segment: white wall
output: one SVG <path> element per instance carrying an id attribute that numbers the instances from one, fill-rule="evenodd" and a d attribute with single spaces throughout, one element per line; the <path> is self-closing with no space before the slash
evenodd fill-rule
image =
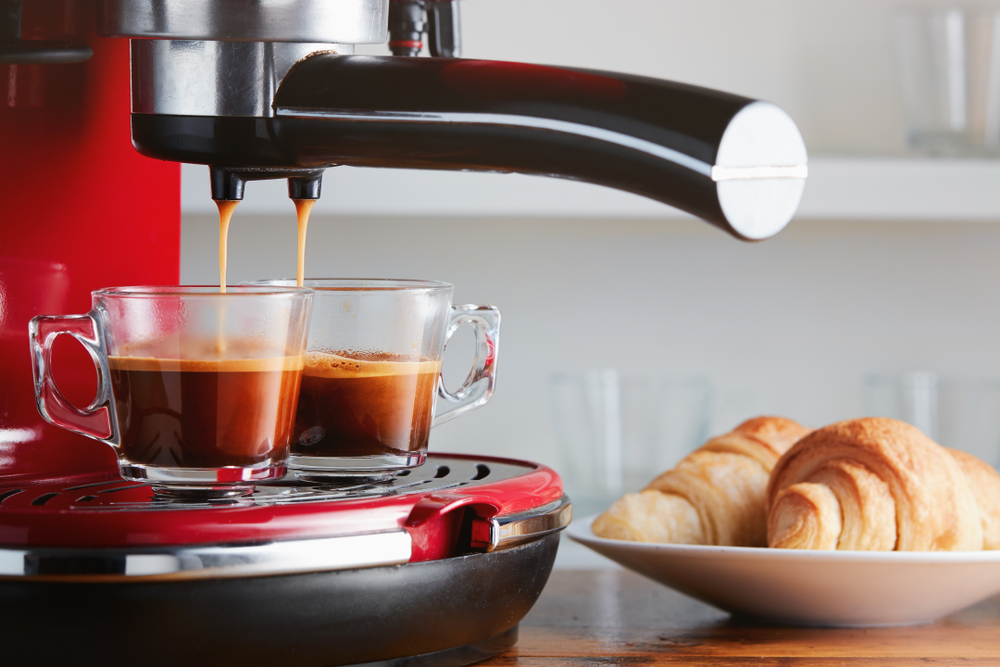
<path id="1" fill-rule="evenodd" d="M 521 457 L 557 464 L 547 382 L 553 372 L 612 367 L 634 372 L 710 376 L 722 398 L 713 429 L 729 429 L 737 419 L 756 412 L 782 413 L 814 426 L 862 414 L 861 382 L 865 373 L 933 369 L 945 375 L 1000 376 L 997 334 L 1000 329 L 1000 226 L 986 223 L 797 222 L 773 240 L 745 245 L 695 220 L 620 220 L 359 218 L 315 218 L 310 227 L 307 274 L 319 276 L 419 277 L 445 280 L 456 284 L 456 301 L 497 304 L 504 313 L 498 389 L 493 403 L 434 431 L 432 449 Z M 235 216 L 230 235 L 230 281 L 293 275 L 295 262 L 295 226 L 292 212 L 280 217 Z M 217 222 L 213 217 L 188 215 L 183 226 L 182 280 L 191 284 L 217 281 Z"/>
<path id="2" fill-rule="evenodd" d="M 773 101 L 787 109 L 802 129 L 810 155 L 810 176 L 799 215 L 814 218 L 1000 219 L 1000 190 L 989 185 L 1000 178 L 1000 166 L 994 161 L 920 161 L 907 151 L 899 90 L 895 77 L 890 22 L 897 0 L 617 0 L 470 0 L 462 4 L 465 56 L 617 70 L 688 82 Z M 394 216 L 414 215 L 604 217 L 683 217 L 680 213 L 634 195 L 554 179 L 480 174 L 338 168 L 327 172 L 326 194 L 317 207 L 318 214 Z M 242 213 L 275 214 L 287 208 L 283 182 L 250 183 Z M 202 213 L 212 212 L 205 167 L 184 166 L 184 211 Z M 1000 9 L 999 0 L 977 0 L 961 6 Z M 940 0 L 911 0 L 905 4 L 952 6 Z M 384 44 L 360 47 L 365 53 L 386 53 Z"/>
<path id="3" fill-rule="evenodd" d="M 810 149 L 877 152 L 902 150 L 888 20 L 892 7 L 900 4 L 892 0 L 621 0 L 611 3 L 605 0 L 481 0 L 463 4 L 467 57 L 523 61 L 622 71 L 689 82 L 772 101 L 784 107 L 799 123 Z"/>
<path id="4" fill-rule="evenodd" d="M 881 154 L 905 151 L 890 31 L 890 17 L 895 7 L 916 5 L 999 8 L 997 0 L 970 0 L 960 3 L 939 0 L 661 0 L 469 0 L 462 5 L 465 57 L 532 62 L 629 72 L 693 83 L 771 101 L 782 106 L 797 120 L 812 151 Z"/>

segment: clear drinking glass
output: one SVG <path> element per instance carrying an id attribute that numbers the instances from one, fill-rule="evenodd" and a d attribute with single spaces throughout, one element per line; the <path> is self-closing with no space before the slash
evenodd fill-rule
<path id="1" fill-rule="evenodd" d="M 675 466 L 681 459 L 707 439 L 713 391 L 705 378 L 680 378 L 657 375 L 631 375 L 610 369 L 552 375 L 549 385 L 562 474 L 567 491 L 573 499 L 578 515 L 585 516 L 604 510 L 624 493 L 640 491 L 659 474 Z"/>
<path id="2" fill-rule="evenodd" d="M 424 463 L 430 429 L 490 400 L 495 384 L 500 322 L 500 310 L 490 306 L 466 305 L 452 306 L 453 285 L 433 281 L 366 279 L 309 279 L 303 284 L 316 292 L 289 466 L 300 478 L 322 480 L 345 476 L 385 477 Z M 447 391 L 441 377 L 441 358 L 450 337 L 463 324 L 472 324 L 476 336 L 474 365 L 462 386 L 454 392 Z M 253 282 L 257 285 L 295 285 L 295 280 Z"/>
<path id="3" fill-rule="evenodd" d="M 85 315 L 37 316 L 29 324 L 37 408 L 47 422 L 110 444 L 116 452 L 123 479 L 151 481 L 158 491 L 176 493 L 192 492 L 222 495 L 246 492 L 254 482 L 284 476 L 291 437 L 313 298 L 311 289 L 239 286 L 220 294 L 218 286 L 116 287 L 92 293 L 93 309 Z M 98 371 L 98 392 L 92 404 L 82 409 L 67 401 L 52 378 L 51 351 L 56 338 L 64 334 L 74 337 L 88 350 Z"/>
<path id="4" fill-rule="evenodd" d="M 994 156 L 1000 154 L 1000 12 L 988 9 L 924 7 L 901 9 L 894 12 L 892 22 L 893 40 L 909 141 L 913 146 L 931 153 L 962 156 L 967 155 Z"/>
<path id="5" fill-rule="evenodd" d="M 891 418 L 906 422 L 918 428 L 928 437 L 937 442 L 939 435 L 939 379 L 937 373 L 930 371 L 912 371 L 898 374 L 874 374 L 864 377 L 863 396 L 863 404 L 866 415 Z"/>
<path id="6" fill-rule="evenodd" d="M 866 414 L 898 419 L 914 425 L 929 437 L 942 445 L 967 452 L 1000 469 L 1000 378 L 970 378 L 940 377 L 930 370 L 896 374 L 869 375 L 865 378 L 863 398 Z"/>

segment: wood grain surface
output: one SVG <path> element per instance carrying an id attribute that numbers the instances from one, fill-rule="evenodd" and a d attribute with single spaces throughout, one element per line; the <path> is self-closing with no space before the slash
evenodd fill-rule
<path id="1" fill-rule="evenodd" d="M 485 662 L 484 666 L 518 665 L 527 666 L 581 665 L 586 667 L 664 665 L 800 666 L 804 667 L 934 665 L 974 666 L 985 665 L 1000 667 L 1000 597 L 996 597 L 930 625 L 871 629 L 834 629 L 775 626 L 731 616 L 626 570 L 555 570 L 538 602 L 521 624 L 519 643 L 511 650 Z"/>

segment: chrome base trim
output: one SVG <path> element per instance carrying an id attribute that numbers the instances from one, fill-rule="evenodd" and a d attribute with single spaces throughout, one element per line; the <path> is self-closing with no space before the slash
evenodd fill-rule
<path id="1" fill-rule="evenodd" d="M 548 534 L 560 531 L 567 527 L 572 519 L 572 505 L 568 496 L 564 495 L 557 501 L 520 513 L 500 516 L 490 519 L 490 543 L 486 550 L 491 551 L 508 548 L 534 540 Z"/>
<path id="2" fill-rule="evenodd" d="M 11 577 L 86 582 L 100 582 L 151 579 L 183 580 L 213 578 L 248 577 L 339 570 L 402 564 L 408 562 L 411 555 L 411 538 L 405 530 L 399 530 L 308 540 L 295 540 L 245 546 L 187 546 L 139 549 L 128 551 L 121 549 L 67 549 L 45 548 L 26 550 L 0 549 L 0 578 Z"/>

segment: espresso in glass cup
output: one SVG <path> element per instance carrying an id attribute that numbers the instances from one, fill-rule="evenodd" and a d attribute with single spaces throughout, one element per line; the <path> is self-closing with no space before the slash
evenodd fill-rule
<path id="1" fill-rule="evenodd" d="M 237 286 L 221 294 L 218 287 L 183 286 L 179 287 L 123 287 L 93 292 L 93 309 L 85 315 L 35 317 L 29 325 L 38 411 L 50 423 L 108 443 L 115 449 L 123 479 L 151 481 L 159 492 L 227 495 L 247 492 L 255 482 L 283 476 L 294 428 L 313 293 L 301 288 Z M 57 388 L 51 374 L 51 351 L 56 337 L 70 334 L 88 349 L 98 370 L 98 395 L 85 410 L 70 404 Z"/>
<path id="2" fill-rule="evenodd" d="M 433 281 L 366 279 L 311 279 L 303 285 L 316 291 L 289 465 L 301 479 L 322 481 L 345 476 L 384 478 L 424 463 L 431 428 L 490 400 L 495 384 L 500 318 L 499 310 L 490 306 L 464 305 L 452 306 L 453 285 Z M 441 377 L 441 360 L 448 340 L 464 323 L 473 326 L 476 336 L 476 357 L 465 383 L 453 393 L 446 389 Z M 259 281 L 256 285 L 295 285 L 295 280 Z"/>

